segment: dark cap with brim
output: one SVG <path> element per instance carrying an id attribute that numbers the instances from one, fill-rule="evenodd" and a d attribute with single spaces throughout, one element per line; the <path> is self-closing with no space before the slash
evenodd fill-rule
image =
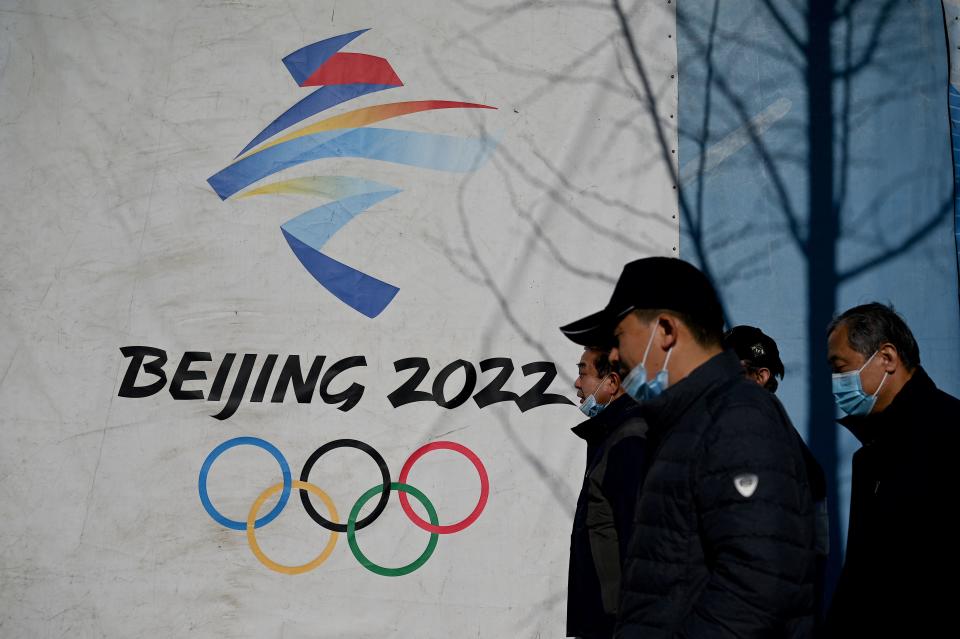
<path id="1" fill-rule="evenodd" d="M 613 331 L 619 321 L 615 312 L 605 309 L 561 327 L 560 330 L 574 343 L 587 347 L 611 348 L 616 345 L 613 336 Z M 633 309 L 627 308 L 622 312 L 621 317 Z"/>
<path id="2" fill-rule="evenodd" d="M 734 350 L 741 361 L 754 368 L 767 368 L 774 375 L 784 378 L 784 368 L 776 342 L 769 336 L 756 327 L 745 325 L 739 325 L 731 329 L 724 335 L 723 344 L 724 348 Z"/>
<path id="3" fill-rule="evenodd" d="M 609 347 L 614 345 L 613 331 L 622 318 L 632 310 L 652 309 L 670 311 L 688 316 L 712 334 L 722 335 L 723 315 L 715 290 L 704 274 L 691 264 L 676 258 L 662 257 L 652 257 L 634 261 L 625 265 L 608 304 L 604 309 L 561 327 L 561 331 L 573 342 L 585 346 Z"/>

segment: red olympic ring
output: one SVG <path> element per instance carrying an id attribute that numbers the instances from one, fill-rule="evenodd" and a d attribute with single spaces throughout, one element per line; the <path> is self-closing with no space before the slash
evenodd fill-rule
<path id="1" fill-rule="evenodd" d="M 416 526 L 431 533 L 446 534 L 455 533 L 469 526 L 479 517 L 485 506 L 489 495 L 489 480 L 486 470 L 478 456 L 472 451 L 463 445 L 450 441 L 435 441 L 427 444 L 414 451 L 404 464 L 400 473 L 399 482 L 405 484 L 412 466 L 420 457 L 433 450 L 446 449 L 461 453 L 473 464 L 479 474 L 481 485 L 480 497 L 476 506 L 468 516 L 459 522 L 447 525 L 434 525 L 425 521 L 417 515 L 410 505 L 408 495 L 404 492 L 399 492 L 400 503 L 406 515 Z"/>

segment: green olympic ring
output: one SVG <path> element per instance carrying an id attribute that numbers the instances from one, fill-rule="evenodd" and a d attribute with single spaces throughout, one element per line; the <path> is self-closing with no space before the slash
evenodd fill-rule
<path id="1" fill-rule="evenodd" d="M 389 568 L 377 565 L 364 556 L 359 547 L 356 540 L 356 524 L 361 508 L 373 497 L 383 492 L 384 486 L 380 483 L 362 494 L 349 513 L 346 532 L 349 546 L 354 556 L 362 566 L 378 575 L 391 577 L 409 574 L 421 567 L 430 557 L 434 551 L 440 534 L 432 532 L 426 548 L 419 557 L 407 565 L 395 568 Z M 440 523 L 434 507 L 424 494 L 413 486 L 404 483 L 390 482 L 390 489 L 395 491 L 408 493 L 414 496 L 426 509 L 431 523 L 436 526 Z"/>

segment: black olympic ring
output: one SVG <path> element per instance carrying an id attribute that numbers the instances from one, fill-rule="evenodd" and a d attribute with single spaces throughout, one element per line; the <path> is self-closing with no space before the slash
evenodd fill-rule
<path id="1" fill-rule="evenodd" d="M 387 505 L 391 488 L 390 474 L 386 463 L 382 456 L 373 448 L 367 444 L 358 440 L 350 439 L 339 439 L 324 444 L 313 452 L 304 464 L 299 481 L 308 482 L 309 474 L 315 464 L 321 456 L 337 448 L 349 447 L 358 449 L 370 455 L 377 464 L 381 472 L 383 489 L 375 508 L 369 515 L 357 522 L 355 526 L 356 531 L 362 529 L 375 521 L 383 511 Z M 347 524 L 334 523 L 325 518 L 314 508 L 307 490 L 300 489 L 299 493 L 303 505 L 311 519 L 324 528 L 331 531 L 346 533 L 348 528 Z"/>

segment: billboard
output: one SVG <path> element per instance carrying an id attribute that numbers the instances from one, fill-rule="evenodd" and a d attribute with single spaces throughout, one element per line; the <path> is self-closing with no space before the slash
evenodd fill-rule
<path id="1" fill-rule="evenodd" d="M 0 52 L 4 211 L 2 278 L 0 505 L 6 525 L 0 535 L 0 631 L 5 636 L 417 636 L 558 636 L 563 630 L 570 523 L 583 468 L 583 445 L 567 430 L 580 420 L 571 388 L 579 352 L 556 328 L 605 302 L 623 262 L 647 255 L 678 255 L 676 22 L 673 3 L 466 3 L 303 2 L 250 4 L 87 0 L 75 3 L 17 2 L 0 15 L 7 36 Z"/>

